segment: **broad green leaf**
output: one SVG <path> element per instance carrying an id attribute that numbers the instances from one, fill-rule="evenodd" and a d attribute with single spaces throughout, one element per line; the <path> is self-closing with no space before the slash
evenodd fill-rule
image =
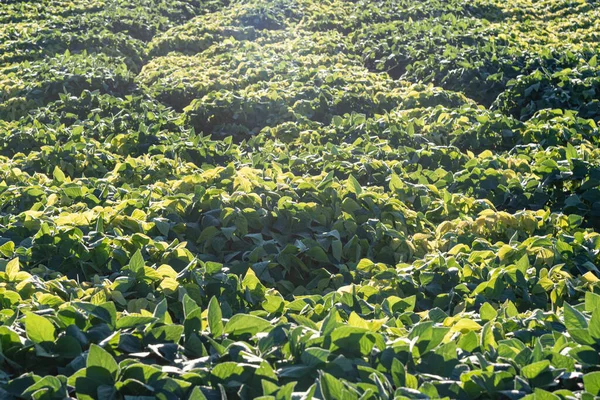
<path id="1" fill-rule="evenodd" d="M 571 349 L 568 354 L 576 360 L 583 365 L 592 366 L 600 364 L 600 356 L 596 350 L 592 347 L 587 345 L 581 345 Z"/>
<path id="2" fill-rule="evenodd" d="M 404 387 L 406 384 L 406 371 L 404 365 L 395 357 L 392 362 L 391 371 L 393 382 L 396 387 Z"/>
<path id="3" fill-rule="evenodd" d="M 115 399 L 117 392 L 117 391 L 114 385 L 100 385 L 97 389 L 97 399 L 100 400 L 111 400 Z"/>
<path id="4" fill-rule="evenodd" d="M 382 351 L 385 347 L 385 342 L 381 334 L 369 331 L 369 329 L 350 326 L 346 326 L 337 327 L 331 334 L 331 342 L 330 351 L 335 352 L 342 352 L 345 354 L 362 355 L 364 356 L 370 354 L 374 348 L 378 348 Z"/>
<path id="5" fill-rule="evenodd" d="M 268 293 L 265 297 L 265 301 L 263 301 L 261 305 L 266 312 L 273 313 L 277 313 L 283 311 L 284 304 L 284 300 L 280 296 L 274 295 L 268 295 Z"/>
<path id="6" fill-rule="evenodd" d="M 270 322 L 259 317 L 247 314 L 236 314 L 227 322 L 224 328 L 224 333 L 236 336 L 247 335 L 245 334 L 254 335 L 260 332 L 266 332 L 272 327 Z"/>
<path id="7" fill-rule="evenodd" d="M 312 347 L 304 350 L 301 356 L 301 361 L 306 365 L 315 367 L 322 366 L 326 365 L 329 357 L 330 353 L 329 351 L 321 348 L 316 347 Z"/>
<path id="8" fill-rule="evenodd" d="M 183 299 L 182 304 L 183 302 L 184 316 L 187 318 L 188 315 L 195 310 L 199 308 L 198 304 L 186 293 L 185 293 L 183 297 Z"/>
<path id="9" fill-rule="evenodd" d="M 161 322 L 165 323 L 167 319 L 168 311 L 168 305 L 166 299 L 162 299 L 156 306 L 153 312 L 153 317 L 160 321 Z"/>
<path id="10" fill-rule="evenodd" d="M 325 400 L 340 400 L 344 399 L 344 385 L 340 380 L 325 372 L 320 373 L 319 381 L 321 392 Z"/>
<path id="11" fill-rule="evenodd" d="M 482 329 L 481 325 L 480 325 L 471 319 L 465 318 L 458 320 L 451 328 L 451 331 L 465 333 L 469 331 L 478 331 Z"/>
<path id="12" fill-rule="evenodd" d="M 54 351 L 62 357 L 69 358 L 74 358 L 82 354 L 82 349 L 79 341 L 73 337 L 64 335 L 60 337 L 56 342 L 56 347 L 55 345 Z"/>
<path id="13" fill-rule="evenodd" d="M 20 270 L 19 264 L 19 260 L 18 258 L 14 258 L 11 260 L 6 264 L 5 271 L 9 280 L 10 281 L 14 281 L 16 278 Z"/>
<path id="14" fill-rule="evenodd" d="M 395 174 L 391 174 L 390 182 L 389 186 L 391 191 L 393 192 L 400 189 L 403 189 L 405 185 L 404 184 L 399 176 Z"/>
<path id="15" fill-rule="evenodd" d="M 343 246 L 341 240 L 335 239 L 334 239 L 331 244 L 332 248 L 332 254 L 335 260 L 339 262 L 341 260 L 343 252 Z"/>
<path id="16" fill-rule="evenodd" d="M 522 368 L 521 373 L 525 378 L 530 379 L 534 379 L 544 372 L 549 369 L 550 365 L 550 361 L 546 360 L 533 363 Z"/>
<path id="17" fill-rule="evenodd" d="M 15 249 L 15 245 L 13 241 L 8 241 L 1 245 L 0 246 L 0 254 L 8 258 L 13 256 Z"/>
<path id="18" fill-rule="evenodd" d="M 219 383 L 224 385 L 225 387 L 234 388 L 241 386 L 245 381 L 249 379 L 251 375 L 250 366 L 234 362 L 223 362 L 216 365 L 211 372 L 213 384 Z"/>
<path id="19" fill-rule="evenodd" d="M 591 372 L 584 375 L 583 378 L 584 388 L 586 392 L 590 393 L 595 396 L 600 396 L 600 372 Z"/>
<path id="20" fill-rule="evenodd" d="M 131 315 L 127 315 L 118 319 L 116 325 L 116 329 L 127 329 L 142 325 L 146 325 L 156 321 L 157 320 L 154 316 Z"/>
<path id="21" fill-rule="evenodd" d="M 178 343 L 180 340 L 184 330 L 184 326 L 174 324 L 170 325 L 167 325 L 155 327 L 150 330 L 147 335 L 146 339 L 151 342 L 158 343 Z"/>
<path id="22" fill-rule="evenodd" d="M 217 299 L 213 296 L 210 301 L 208 307 L 208 323 L 211 333 L 213 337 L 217 337 L 222 336 L 223 332 L 222 311 Z"/>
<path id="23" fill-rule="evenodd" d="M 69 185 L 71 186 L 67 186 L 63 185 L 62 187 L 64 194 L 73 199 L 75 199 L 79 198 L 83 196 L 83 191 L 82 187 L 76 185 L 70 184 Z"/>
<path id="24" fill-rule="evenodd" d="M 520 271 L 525 275 L 527 274 L 527 271 L 530 267 L 529 259 L 528 255 L 525 254 L 517 261 L 516 266 L 519 270 Z"/>
<path id="25" fill-rule="evenodd" d="M 586 329 L 570 329 L 568 332 L 572 339 L 577 343 L 585 345 L 593 345 L 596 343 L 595 339 L 591 336 L 588 328 L 584 328 Z"/>
<path id="26" fill-rule="evenodd" d="M 471 352 L 473 351 L 480 345 L 479 340 L 475 331 L 470 331 L 469 333 L 463 334 L 458 343 L 458 347 L 466 351 Z"/>
<path id="27" fill-rule="evenodd" d="M 151 385 L 165 378 L 167 373 L 163 372 L 158 368 L 152 366 L 139 363 L 131 363 L 124 367 L 121 380 L 133 379 Z M 123 365 L 123 362 L 120 364 Z"/>
<path id="28" fill-rule="evenodd" d="M 349 175 L 349 176 L 346 183 L 347 183 L 347 187 L 349 191 L 356 194 L 357 196 L 361 194 L 363 190 L 360 184 L 357 180 L 353 175 Z"/>
<path id="29" fill-rule="evenodd" d="M 116 379 L 119 369 L 118 365 L 114 359 L 107 351 L 98 346 L 99 345 L 91 344 L 87 359 L 86 366 L 88 369 L 94 367 L 101 368 L 109 372 L 113 379 Z"/>
<path id="30" fill-rule="evenodd" d="M 65 175 L 58 166 L 55 166 L 54 170 L 53 171 L 53 176 L 54 180 L 59 183 L 63 183 L 65 181 L 66 177 Z"/>
<path id="31" fill-rule="evenodd" d="M 587 320 L 583 314 L 565 302 L 563 311 L 564 323 L 568 330 L 577 329 L 586 329 L 588 326 Z"/>
<path id="32" fill-rule="evenodd" d="M 193 333 L 200 334 L 204 329 L 202 317 L 202 310 L 198 307 L 190 312 L 187 316 L 184 322 L 184 335 L 187 341 Z"/>
<path id="33" fill-rule="evenodd" d="M 329 258 L 325 252 L 321 247 L 315 246 L 317 247 L 313 247 L 306 252 L 307 255 L 314 260 L 320 263 L 326 264 L 329 263 Z"/>
<path id="34" fill-rule="evenodd" d="M 552 393 L 539 388 L 535 388 L 534 393 L 523 397 L 523 400 L 561 400 L 561 397 L 556 395 Z"/>
<path id="35" fill-rule="evenodd" d="M 589 291 L 585 293 L 585 311 L 592 313 L 596 308 L 600 307 L 600 295 Z"/>
<path id="36" fill-rule="evenodd" d="M 487 302 L 482 305 L 480 309 L 480 313 L 481 319 L 485 322 L 495 320 L 498 314 L 496 310 L 488 303 Z"/>
<path id="37" fill-rule="evenodd" d="M 566 156 L 568 160 L 570 160 L 578 158 L 578 154 L 576 149 L 573 147 L 571 143 L 567 143 L 566 150 Z"/>
<path id="38" fill-rule="evenodd" d="M 489 350 L 490 348 L 495 349 L 498 345 L 495 339 L 493 332 L 493 326 L 491 321 L 486 323 L 483 327 L 481 334 L 481 339 L 480 344 L 482 349 Z"/>
<path id="39" fill-rule="evenodd" d="M 594 339 L 600 342 L 600 310 L 596 309 L 592 314 L 592 316 L 589 322 L 589 326 L 588 327 L 590 336 Z"/>
<path id="40" fill-rule="evenodd" d="M 145 263 L 145 262 L 142 255 L 140 250 L 137 250 L 133 255 L 130 260 L 129 262 L 129 266 L 130 270 L 136 273 L 139 271 L 144 269 Z"/>
<path id="41" fill-rule="evenodd" d="M 198 386 L 195 386 L 191 392 L 188 398 L 188 400 L 207 400 L 207 398 L 206 397 Z"/>
<path id="42" fill-rule="evenodd" d="M 53 324 L 46 318 L 33 313 L 27 313 L 25 317 L 25 326 L 27 337 L 32 341 L 39 344 L 46 343 L 54 343 L 56 336 L 56 330 Z"/>
<path id="43" fill-rule="evenodd" d="M 26 388 L 23 394 L 28 397 L 38 393 L 35 393 L 43 388 L 48 389 L 55 393 L 60 393 L 61 390 L 63 390 L 63 382 L 56 377 L 52 376 L 46 376 L 39 380 L 32 385 Z M 33 398 L 39 398 L 34 396 Z"/>

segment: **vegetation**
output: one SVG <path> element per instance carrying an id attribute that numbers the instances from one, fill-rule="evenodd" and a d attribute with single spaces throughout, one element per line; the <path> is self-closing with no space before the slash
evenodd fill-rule
<path id="1" fill-rule="evenodd" d="M 0 396 L 5 399 L 301 399 L 592 399 L 600 394 L 600 270 L 600 3 L 596 0 L 205 0 L 5 0 L 0 5 Z"/>

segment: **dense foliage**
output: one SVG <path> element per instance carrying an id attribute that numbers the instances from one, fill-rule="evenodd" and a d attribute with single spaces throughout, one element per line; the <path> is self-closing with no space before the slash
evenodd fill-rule
<path id="1" fill-rule="evenodd" d="M 600 393 L 600 2 L 595 0 L 77 0 L 0 0 L 0 399 L 310 399 L 592 399 Z"/>

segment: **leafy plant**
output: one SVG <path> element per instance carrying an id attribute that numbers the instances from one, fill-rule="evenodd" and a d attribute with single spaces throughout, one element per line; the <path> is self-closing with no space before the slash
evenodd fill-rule
<path id="1" fill-rule="evenodd" d="M 2 2 L 0 14 L 0 399 L 188 399 L 223 398 L 298 399 L 443 399 L 590 398 L 600 395 L 600 188 L 598 81 L 599 8 L 596 1 L 443 1 L 373 0 L 207 1 L 120 0 L 86 1 Z"/>

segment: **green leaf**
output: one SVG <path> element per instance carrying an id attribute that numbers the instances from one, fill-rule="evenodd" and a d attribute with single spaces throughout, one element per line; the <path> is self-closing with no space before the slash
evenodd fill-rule
<path id="1" fill-rule="evenodd" d="M 271 328 L 271 324 L 270 322 L 259 317 L 247 314 L 236 314 L 228 321 L 224 328 L 224 333 L 236 336 L 247 335 L 245 334 L 254 335 L 260 332 L 265 332 Z"/>
<path id="2" fill-rule="evenodd" d="M 586 392 L 590 393 L 595 396 L 600 396 L 600 371 L 595 371 L 597 372 L 592 372 L 584 375 L 583 378 L 584 388 Z"/>
<path id="3" fill-rule="evenodd" d="M 156 306 L 153 312 L 153 317 L 160 321 L 160 322 L 165 323 L 167 318 L 168 310 L 168 305 L 166 299 L 162 299 Z"/>
<path id="4" fill-rule="evenodd" d="M 200 308 L 196 302 L 186 293 L 185 293 L 183 297 L 183 302 L 182 300 L 183 305 L 184 315 L 187 318 L 189 314 L 193 312 L 196 309 Z"/>
<path id="5" fill-rule="evenodd" d="M 181 339 L 184 330 L 184 326 L 180 325 L 173 324 L 169 325 L 166 325 L 153 328 L 149 331 L 146 337 L 146 341 L 153 343 L 178 343 Z"/>
<path id="6" fill-rule="evenodd" d="M 13 256 L 15 248 L 15 246 L 14 242 L 10 241 L 9 241 L 1 245 L 0 246 L 0 254 L 7 258 Z"/>
<path id="7" fill-rule="evenodd" d="M 126 315 L 117 320 L 116 329 L 127 329 L 136 327 L 142 325 L 146 325 L 158 320 L 154 317 L 150 316 L 134 315 Z"/>
<path id="8" fill-rule="evenodd" d="M 334 127 L 342 127 L 343 125 L 343 121 L 344 121 L 342 117 L 338 115 L 335 115 L 332 119 L 332 121 L 331 122 Z"/>
<path id="9" fill-rule="evenodd" d="M 94 367 L 103 369 L 109 372 L 113 379 L 116 379 L 119 369 L 118 365 L 112 356 L 105 350 L 98 345 L 92 344 L 89 351 L 87 359 L 86 366 L 88 369 Z"/>
<path id="10" fill-rule="evenodd" d="M 202 310 L 198 307 L 190 312 L 187 316 L 184 322 L 184 334 L 186 341 L 191 338 L 192 334 L 196 333 L 199 334 L 203 331 Z"/>
<path id="11" fill-rule="evenodd" d="M 480 345 L 482 349 L 489 350 L 490 348 L 495 349 L 498 345 L 495 339 L 493 331 L 493 322 L 490 321 L 485 324 L 482 329 L 481 336 Z"/>
<path id="12" fill-rule="evenodd" d="M 95 305 L 90 303 L 84 302 L 73 302 L 72 304 L 88 313 L 112 326 L 116 325 L 116 307 L 113 302 L 107 302 L 100 305 Z"/>
<path id="13" fill-rule="evenodd" d="M 47 319 L 41 316 L 39 316 L 33 313 L 27 313 L 25 317 L 25 326 L 27 337 L 32 341 L 39 344 L 46 343 L 54 343 L 56 336 L 56 331 L 54 325 Z"/>
<path id="14" fill-rule="evenodd" d="M 481 306 L 480 311 L 480 316 L 483 321 L 486 322 L 490 321 L 495 320 L 498 314 L 496 310 L 488 303 L 486 302 Z"/>
<path id="15" fill-rule="evenodd" d="M 563 312 L 564 324 L 568 330 L 577 329 L 587 329 L 588 325 L 587 321 L 584 315 L 580 312 L 565 302 Z"/>
<path id="16" fill-rule="evenodd" d="M 337 328 L 331 334 L 331 342 L 330 351 L 335 352 L 341 352 L 345 354 L 350 354 L 358 356 L 364 356 L 369 355 L 375 346 L 381 350 L 385 349 L 385 342 L 383 338 L 380 334 L 369 331 L 368 329 L 345 325 Z"/>
<path id="17" fill-rule="evenodd" d="M 589 328 L 588 326 L 590 336 L 598 341 L 600 341 L 600 310 L 596 309 L 593 313 L 589 323 Z"/>
<path id="18" fill-rule="evenodd" d="M 211 373 L 213 384 L 223 384 L 225 387 L 236 388 L 240 386 L 251 376 L 251 373 L 247 366 L 234 362 L 221 362 L 212 369 Z"/>
<path id="19" fill-rule="evenodd" d="M 561 400 L 561 397 L 549 392 L 539 388 L 535 388 L 534 393 L 523 397 L 523 400 Z"/>
<path id="20" fill-rule="evenodd" d="M 10 281 L 14 281 L 16 278 L 20 270 L 19 264 L 19 260 L 18 258 L 14 258 L 11 260 L 6 264 L 5 271 L 9 280 Z"/>
<path id="21" fill-rule="evenodd" d="M 57 341 L 55 346 L 54 351 L 62 357 L 69 358 L 75 358 L 82 354 L 82 349 L 80 344 L 78 340 L 71 336 L 65 336 L 60 337 Z"/>
<path id="22" fill-rule="evenodd" d="M 319 383 L 321 391 L 325 400 L 342 400 L 343 398 L 344 385 L 340 380 L 325 372 L 320 372 Z"/>
<path id="23" fill-rule="evenodd" d="M 272 295 L 266 295 L 265 297 L 265 301 L 263 301 L 261 305 L 265 311 L 266 311 L 270 313 L 274 313 L 281 312 L 283 309 L 284 305 L 284 301 L 280 296 Z"/>
<path id="24" fill-rule="evenodd" d="M 140 270 L 144 270 L 143 269 L 145 265 L 145 262 L 142 255 L 140 250 L 137 250 L 131 258 L 129 262 L 129 269 L 135 273 L 136 273 Z"/>
<path id="25" fill-rule="evenodd" d="M 396 387 L 402 387 L 406 386 L 406 371 L 404 365 L 395 357 L 392 362 L 391 370 L 391 374 L 393 382 Z"/>
<path id="26" fill-rule="evenodd" d="M 276 383 L 278 380 L 277 373 L 276 375 L 275 371 L 268 362 L 262 361 L 259 366 L 254 373 L 254 379 L 258 378 L 264 381 L 264 380 Z"/>
<path id="27" fill-rule="evenodd" d="M 310 258 L 318 262 L 323 264 L 327 264 L 329 263 L 329 259 L 327 255 L 323 249 L 320 247 L 317 246 L 310 248 L 306 253 Z"/>
<path id="28" fill-rule="evenodd" d="M 59 393 L 63 388 L 63 382 L 56 377 L 52 376 L 46 376 L 35 383 L 27 388 L 22 394 L 25 398 L 29 398 L 32 395 L 37 391 L 41 389 L 49 389 L 55 393 Z M 37 398 L 36 396 L 31 398 Z"/>
<path id="29" fill-rule="evenodd" d="M 18 333 L 11 329 L 6 326 L 0 326 L 0 353 L 5 352 L 10 349 L 18 347 L 21 347 L 21 339 Z"/>
<path id="30" fill-rule="evenodd" d="M 566 150 L 566 158 L 569 160 L 576 159 L 578 158 L 578 154 L 576 149 L 570 144 L 572 143 L 567 143 Z"/>
<path id="31" fill-rule="evenodd" d="M 544 360 L 542 361 L 536 362 L 526 366 L 521 369 L 521 373 L 525 378 L 530 379 L 534 379 L 544 372 L 549 369 L 550 365 L 550 360 Z"/>
<path id="32" fill-rule="evenodd" d="M 583 365 L 594 366 L 600 364 L 600 356 L 596 350 L 592 347 L 587 345 L 581 345 L 574 348 L 569 351 L 569 356 L 573 357 L 577 361 Z"/>
<path id="33" fill-rule="evenodd" d="M 470 331 L 469 333 L 463 334 L 458 343 L 458 347 L 468 352 L 472 352 L 473 351 L 480 345 L 479 340 L 476 333 L 474 331 Z"/>
<path id="34" fill-rule="evenodd" d="M 342 240 L 334 239 L 331 244 L 332 248 L 332 254 L 335 260 L 339 262 L 340 260 L 341 262 L 343 246 L 341 241 Z"/>
<path id="35" fill-rule="evenodd" d="M 431 399 L 435 399 L 440 398 L 439 394 L 435 386 L 430 382 L 424 382 L 419 388 L 419 392 L 423 393 L 424 394 L 429 398 Z"/>
<path id="36" fill-rule="evenodd" d="M 210 301 L 208 307 L 208 323 L 210 331 L 213 337 L 217 337 L 222 336 L 223 332 L 222 311 L 217 299 L 213 296 Z"/>
<path id="37" fill-rule="evenodd" d="M 593 345 L 596 343 L 595 341 L 591 336 L 588 329 L 587 328 L 583 329 L 579 328 L 580 329 L 572 329 L 568 331 L 569 334 L 574 341 L 580 344 L 587 345 Z"/>
<path id="38" fill-rule="evenodd" d="M 167 374 L 163 372 L 158 368 L 140 363 L 132 363 L 123 368 L 124 370 L 122 374 L 121 380 L 132 379 L 148 384 L 153 384 L 158 381 L 165 378 Z"/>
<path id="39" fill-rule="evenodd" d="M 195 386 L 191 392 L 188 398 L 188 400 L 207 400 L 207 399 L 201 390 L 198 386 Z"/>
<path id="40" fill-rule="evenodd" d="M 304 350 L 301 356 L 301 361 L 306 365 L 315 367 L 322 366 L 326 365 L 330 352 L 324 349 L 316 347 L 312 347 Z"/>
<path id="41" fill-rule="evenodd" d="M 404 188 L 404 184 L 400 177 L 394 173 L 394 174 L 391 175 L 389 186 L 391 191 L 394 192 L 397 190 Z"/>
<path id="42" fill-rule="evenodd" d="M 355 193 L 358 197 L 358 195 L 362 194 L 362 188 L 360 184 L 357 180 L 353 175 L 349 175 L 348 179 L 347 180 L 348 190 L 353 193 Z"/>
<path id="43" fill-rule="evenodd" d="M 116 388 L 112 385 L 100 385 L 97 389 L 97 400 L 115 400 L 116 398 Z"/>
<path id="44" fill-rule="evenodd" d="M 64 186 L 62 187 L 64 194 L 73 199 L 79 198 L 79 197 L 83 196 L 83 189 L 79 186 L 70 184 L 70 186 Z"/>
<path id="45" fill-rule="evenodd" d="M 530 266 L 528 254 L 525 254 L 518 260 L 516 264 L 515 264 L 518 270 L 522 272 L 525 277 Z"/>
<path id="46" fill-rule="evenodd" d="M 102 383 L 94 379 L 98 377 L 98 373 L 95 373 L 84 368 L 82 368 L 69 378 L 69 382 L 74 378 L 74 385 L 78 400 L 96 400 L 98 396 L 97 389 Z M 90 378 L 85 375 L 89 372 L 94 375 L 95 378 Z"/>
<path id="47" fill-rule="evenodd" d="M 589 291 L 585 293 L 585 311 L 591 313 L 600 306 L 600 295 Z"/>
<path id="48" fill-rule="evenodd" d="M 65 181 L 66 177 L 65 175 L 58 166 L 55 166 L 54 170 L 53 171 L 53 176 L 54 180 L 58 183 L 61 183 Z"/>

